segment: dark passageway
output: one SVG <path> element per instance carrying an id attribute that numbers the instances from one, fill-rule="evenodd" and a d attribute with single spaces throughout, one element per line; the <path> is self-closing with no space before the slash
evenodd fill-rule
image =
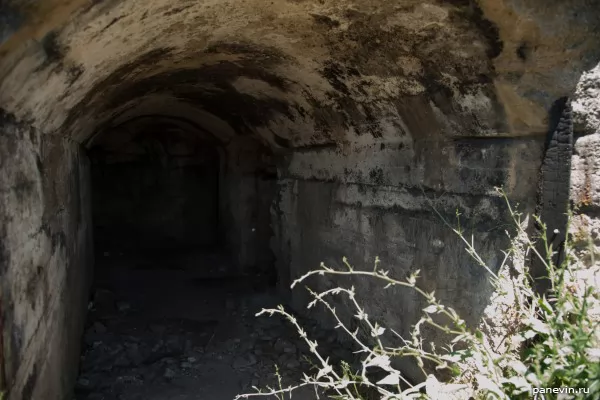
<path id="1" fill-rule="evenodd" d="M 222 241 L 219 234 L 219 185 L 219 154 L 215 144 L 169 120 L 147 118 L 131 122 L 111 131 L 99 138 L 90 151 L 92 166 L 93 213 L 95 244 L 100 249 L 126 250 L 121 246 L 130 246 L 129 250 L 147 251 L 218 246 Z"/>
<path id="2" fill-rule="evenodd" d="M 274 187 L 274 166 L 264 146 L 252 140 L 246 141 L 241 152 L 216 142 L 188 121 L 175 118 L 142 116 L 110 128 L 89 142 L 92 190 L 92 217 L 94 229 L 95 267 L 91 301 L 86 326 L 80 375 L 76 389 L 78 399 L 230 399 L 261 377 L 267 380 L 273 363 L 287 363 L 299 369 L 296 358 L 297 347 L 285 339 L 277 343 L 287 358 L 275 353 L 265 359 L 262 347 L 285 328 L 280 321 L 257 321 L 252 317 L 262 307 L 280 304 L 275 288 L 277 278 L 270 248 L 270 210 Z M 290 332 L 282 335 L 291 339 L 295 336 Z"/>

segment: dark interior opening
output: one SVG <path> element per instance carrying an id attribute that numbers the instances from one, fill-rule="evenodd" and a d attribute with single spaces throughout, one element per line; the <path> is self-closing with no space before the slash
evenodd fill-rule
<path id="1" fill-rule="evenodd" d="M 129 120 L 98 135 L 88 153 L 91 161 L 93 222 L 95 251 L 98 260 L 124 255 L 149 260 L 146 264 L 189 253 L 219 254 L 226 258 L 231 267 L 230 274 L 269 276 L 269 283 L 274 285 L 276 278 L 273 253 L 269 245 L 272 235 L 270 210 L 276 188 L 276 170 L 270 150 L 254 137 L 239 137 L 224 144 L 186 120 L 164 116 L 143 116 Z M 103 263 L 99 262 L 96 272 L 101 272 Z"/>
<path id="2" fill-rule="evenodd" d="M 182 251 L 189 249 L 211 248 L 225 244 L 219 234 L 219 154 L 216 146 L 198 135 L 167 122 L 148 120 L 145 124 L 136 126 L 132 133 L 114 130 L 104 135 L 91 151 L 93 190 L 93 217 L 96 249 L 101 252 L 131 252 Z"/>
<path id="3" fill-rule="evenodd" d="M 281 303 L 276 290 L 277 276 L 270 244 L 273 234 L 270 223 L 277 176 L 272 154 L 266 146 L 254 137 L 239 136 L 224 143 L 184 120 L 162 116 L 141 116 L 111 128 L 95 137 L 88 153 L 91 163 L 92 197 L 95 255 L 94 281 L 85 334 L 80 377 L 76 389 L 77 399 L 163 399 L 175 393 L 196 393 L 199 398 L 222 399 L 231 398 L 252 383 L 253 375 L 245 376 L 242 383 L 238 375 L 251 373 L 246 367 L 257 362 L 253 350 L 258 332 L 270 329 L 255 324 L 275 323 L 276 329 L 285 329 L 281 321 L 257 320 L 254 316 L 260 309 Z"/>

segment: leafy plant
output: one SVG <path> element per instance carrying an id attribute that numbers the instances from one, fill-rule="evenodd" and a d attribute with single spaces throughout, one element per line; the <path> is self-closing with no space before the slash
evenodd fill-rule
<path id="1" fill-rule="evenodd" d="M 600 289 L 587 276 L 590 272 L 573 249 L 569 238 L 565 246 L 566 256 L 559 266 L 554 263 L 555 249 L 548 243 L 545 224 L 536 220 L 541 229 L 540 237 L 546 254 L 539 254 L 535 242 L 527 232 L 528 220 L 507 204 L 516 230 L 508 233 L 511 245 L 498 272 L 493 271 L 476 251 L 473 237 L 468 238 L 460 228 L 452 228 L 462 240 L 468 253 L 487 273 L 496 290 L 491 307 L 498 306 L 503 316 L 501 336 L 491 334 L 484 321 L 479 327 L 469 327 L 454 309 L 446 306 L 432 293 L 425 292 L 417 285 L 419 270 L 404 280 L 393 279 L 376 258 L 372 271 L 357 270 L 344 258 L 344 269 L 331 268 L 322 263 L 319 269 L 311 271 L 293 282 L 292 288 L 314 276 L 359 276 L 379 280 L 384 288 L 401 287 L 416 291 L 427 303 L 420 320 L 412 327 L 410 337 L 405 338 L 392 330 L 398 344 L 391 346 L 384 344 L 382 337 L 387 330 L 384 321 L 375 321 L 358 302 L 354 287 L 338 287 L 318 292 L 309 289 L 312 299 L 307 308 L 323 305 L 337 322 L 337 326 L 355 343 L 360 360 L 359 366 L 353 369 L 348 361 L 335 366 L 321 353 L 318 343 L 310 338 L 294 316 L 282 307 L 262 310 L 258 315 L 281 315 L 293 324 L 308 347 L 318 367 L 315 373 L 305 375 L 300 383 L 287 387 L 269 388 L 252 393 L 238 395 L 235 399 L 259 396 L 273 396 L 282 400 L 300 387 L 312 386 L 331 399 L 364 400 L 372 396 L 379 399 L 507 399 L 555 398 L 555 394 L 544 392 L 548 388 L 583 388 L 573 398 L 600 399 Z M 533 288 L 527 260 L 535 256 L 545 265 L 551 287 L 547 293 L 539 294 Z M 427 380 L 414 384 L 396 367 L 394 361 L 404 357 L 415 360 Z M 337 312 L 330 298 L 342 295 L 354 310 L 354 319 L 359 322 L 357 329 L 351 330 Z M 450 345 L 442 348 L 427 345 L 423 332 L 426 326 L 450 336 Z"/>

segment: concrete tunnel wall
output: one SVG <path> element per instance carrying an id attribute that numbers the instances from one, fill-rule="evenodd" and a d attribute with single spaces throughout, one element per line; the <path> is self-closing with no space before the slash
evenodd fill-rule
<path id="1" fill-rule="evenodd" d="M 336 266 L 345 255 L 358 267 L 370 267 L 377 255 L 394 276 L 401 277 L 418 268 L 423 272 L 422 285 L 462 312 L 470 323 L 477 321 L 491 293 L 484 273 L 469 258 L 456 238 L 432 210 L 432 206 L 449 217 L 458 209 L 476 237 L 484 259 L 497 266 L 506 241 L 503 228 L 507 210 L 492 188 L 501 185 L 527 211 L 533 211 L 550 107 L 558 99 L 572 93 L 581 73 L 600 59 L 600 39 L 596 5 L 582 0 L 562 1 L 481 0 L 325 1 L 106 1 L 98 2 L 53 0 L 42 3 L 18 0 L 0 2 L 2 22 L 0 53 L 0 183 L 0 252 L 2 344 L 2 384 L 11 399 L 68 399 L 75 376 L 92 264 L 90 181 L 87 149 L 124 123 L 148 115 L 184 119 L 225 150 L 232 173 L 220 206 L 229 211 L 231 224 L 239 224 L 229 240 L 240 249 L 240 259 L 260 257 L 251 239 L 252 218 L 260 218 L 242 206 L 256 183 L 238 161 L 254 142 L 270 147 L 277 170 L 277 185 L 270 208 L 271 245 L 282 286 L 323 261 Z M 370 281 L 353 282 L 371 314 L 385 319 L 391 328 L 405 334 L 422 308 L 413 293 L 375 290 Z M 290 294 L 297 309 L 305 305 L 302 291 Z M 333 283 L 321 280 L 313 284 L 322 288 Z"/>

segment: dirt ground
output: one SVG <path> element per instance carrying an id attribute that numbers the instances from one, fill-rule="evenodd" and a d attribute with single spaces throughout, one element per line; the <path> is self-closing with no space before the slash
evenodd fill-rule
<path id="1" fill-rule="evenodd" d="M 284 384 L 299 381 L 303 371 L 310 371 L 310 363 L 304 359 L 308 351 L 291 326 L 278 317 L 255 317 L 255 313 L 266 307 L 274 307 L 281 303 L 274 290 L 258 278 L 236 276 L 223 254 L 189 254 L 165 257 L 154 256 L 136 257 L 105 253 L 97 261 L 93 300 L 90 306 L 81 359 L 80 375 L 76 387 L 76 400 L 232 400 L 237 394 L 253 392 L 252 386 L 264 387 L 275 383 L 274 371 L 276 363 L 282 372 Z M 308 320 L 302 323 L 335 358 L 349 357 L 348 351 L 336 343 L 331 332 L 319 330 Z M 305 400 L 318 398 L 312 389 L 294 393 L 293 399 Z"/>

